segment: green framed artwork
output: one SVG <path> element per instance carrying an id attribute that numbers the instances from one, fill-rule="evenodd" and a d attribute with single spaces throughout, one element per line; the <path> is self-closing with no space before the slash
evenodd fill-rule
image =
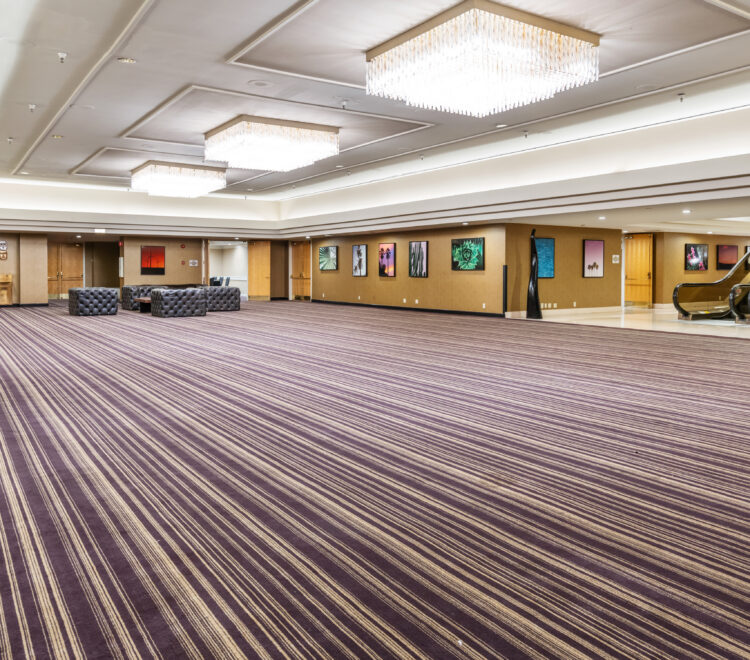
<path id="1" fill-rule="evenodd" d="M 452 239 L 451 246 L 452 270 L 457 271 L 483 271 L 485 268 L 485 238 L 476 238 Z"/>
<path id="2" fill-rule="evenodd" d="M 319 248 L 319 271 L 334 271 L 338 269 L 338 250 L 337 246 L 325 246 Z"/>

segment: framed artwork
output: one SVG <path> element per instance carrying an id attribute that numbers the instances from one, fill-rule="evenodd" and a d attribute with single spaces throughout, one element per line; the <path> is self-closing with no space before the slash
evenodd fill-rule
<path id="1" fill-rule="evenodd" d="M 352 275 L 355 277 L 362 277 L 367 276 L 367 244 L 352 245 Z"/>
<path id="2" fill-rule="evenodd" d="M 536 245 L 538 257 L 538 279 L 544 279 L 555 278 L 555 238 L 536 238 Z"/>
<path id="3" fill-rule="evenodd" d="M 395 259 L 396 243 L 379 243 L 378 258 L 379 275 L 382 277 L 395 277 L 396 273 L 395 264 Z"/>
<path id="4" fill-rule="evenodd" d="M 428 250 L 428 241 L 416 241 L 409 243 L 409 276 L 417 278 L 428 278 L 428 264 L 427 260 Z"/>
<path id="5" fill-rule="evenodd" d="M 338 246 L 324 246 L 319 248 L 319 271 L 334 271 L 338 269 Z"/>
<path id="6" fill-rule="evenodd" d="M 685 271 L 704 271 L 708 270 L 708 244 L 685 244 Z"/>
<path id="7" fill-rule="evenodd" d="M 604 240 L 589 240 L 585 239 L 583 242 L 583 278 L 604 278 Z"/>
<path id="8" fill-rule="evenodd" d="M 165 275 L 165 246 L 141 246 L 141 275 Z"/>
<path id="9" fill-rule="evenodd" d="M 484 238 L 469 238 L 465 239 L 452 239 L 451 246 L 452 270 L 457 271 L 483 271 L 485 262 Z"/>
<path id="10" fill-rule="evenodd" d="M 717 270 L 730 270 L 737 264 L 738 258 L 738 245 L 717 245 L 717 264 L 716 266 Z"/>

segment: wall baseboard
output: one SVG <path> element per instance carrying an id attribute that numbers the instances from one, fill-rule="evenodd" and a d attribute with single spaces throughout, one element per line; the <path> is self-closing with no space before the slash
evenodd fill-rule
<path id="1" fill-rule="evenodd" d="M 610 306 L 608 307 L 578 308 L 569 308 L 545 309 L 541 310 L 543 318 L 575 314 L 608 313 L 616 313 L 623 310 L 623 306 Z M 526 319 L 526 310 L 520 311 L 511 311 L 506 313 L 507 318 L 521 319 Z"/>
<path id="2" fill-rule="evenodd" d="M 403 306 L 396 306 L 377 304 L 346 302 L 318 299 L 311 299 L 311 302 L 315 303 L 330 304 L 335 305 L 352 306 L 409 311 L 413 311 L 433 313 L 462 315 L 501 318 L 505 318 L 505 314 L 497 313 L 468 311 L 437 309 Z"/>

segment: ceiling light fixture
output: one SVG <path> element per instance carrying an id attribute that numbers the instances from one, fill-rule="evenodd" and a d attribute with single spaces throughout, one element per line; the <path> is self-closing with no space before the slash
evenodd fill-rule
<path id="1" fill-rule="evenodd" d="M 95 228 L 93 233 L 102 234 L 106 233 L 106 229 L 104 228 Z"/>
<path id="2" fill-rule="evenodd" d="M 52 134 L 52 138 L 56 140 L 60 140 L 63 139 L 63 136 L 58 134 L 54 134 L 53 136 Z"/>
<path id="3" fill-rule="evenodd" d="M 76 235 L 75 238 L 77 239 L 81 239 L 82 237 L 82 235 Z"/>
<path id="4" fill-rule="evenodd" d="M 117 57 L 117 62 L 125 64 L 133 64 L 137 63 L 137 60 L 131 57 Z"/>
<path id="5" fill-rule="evenodd" d="M 597 218 L 601 221 L 603 221 L 607 219 L 606 216 L 602 216 L 604 215 L 600 216 Z"/>
<path id="6" fill-rule="evenodd" d="M 231 167 L 244 169 L 285 172 L 303 167 L 322 159 L 339 154 L 339 128 L 333 127 L 243 115 L 205 134 L 205 160 L 225 162 Z"/>
<path id="7" fill-rule="evenodd" d="M 509 125 L 506 124 L 498 124 L 494 127 L 497 129 L 500 129 L 505 128 Z"/>
<path id="8" fill-rule="evenodd" d="M 226 171 L 222 168 L 189 165 L 184 164 L 154 161 L 148 161 L 131 172 L 131 188 L 136 191 L 143 192 L 156 196 L 195 198 L 216 190 L 226 187 Z"/>
<path id="9" fill-rule="evenodd" d="M 596 81 L 599 76 L 599 35 L 485 0 L 466 0 L 455 7 L 367 52 L 367 94 L 402 100 L 413 106 L 481 117 L 550 98 L 558 92 Z"/>
<path id="10" fill-rule="evenodd" d="M 682 212 L 685 215 L 687 215 L 691 214 L 691 209 L 683 209 Z"/>

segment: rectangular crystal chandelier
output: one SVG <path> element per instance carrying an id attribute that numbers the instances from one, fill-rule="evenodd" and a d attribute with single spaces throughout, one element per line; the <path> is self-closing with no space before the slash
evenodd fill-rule
<path id="1" fill-rule="evenodd" d="M 485 0 L 467 0 L 415 28 L 367 52 L 367 93 L 403 101 L 412 106 L 473 116 L 482 117 L 550 98 L 558 92 L 599 80 L 599 35 Z"/>
<path id="2" fill-rule="evenodd" d="M 226 187 L 226 171 L 222 168 L 189 165 L 176 163 L 153 161 L 148 161 L 131 172 L 131 190 L 143 192 L 156 196 L 195 198 Z"/>
<path id="3" fill-rule="evenodd" d="M 205 159 L 211 161 L 226 162 L 230 168 L 285 172 L 303 167 L 322 159 L 339 154 L 339 129 L 335 127 L 243 115 L 205 134 Z"/>

